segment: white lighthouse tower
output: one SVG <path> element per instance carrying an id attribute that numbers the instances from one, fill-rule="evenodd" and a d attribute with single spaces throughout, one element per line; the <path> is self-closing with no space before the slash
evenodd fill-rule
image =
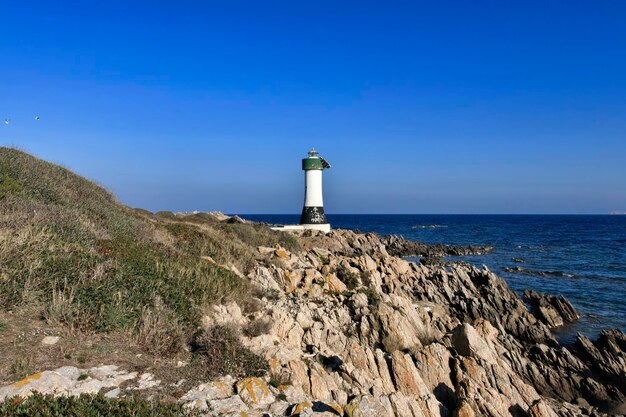
<path id="1" fill-rule="evenodd" d="M 300 231 L 310 229 L 319 230 L 325 232 L 329 232 L 331 227 L 326 218 L 323 205 L 322 180 L 322 174 L 325 169 L 329 169 L 330 165 L 324 158 L 320 157 L 318 152 L 313 148 L 308 154 L 307 158 L 302 159 L 302 168 L 305 172 L 305 194 L 304 205 L 299 225 L 276 225 L 271 229 L 285 231 Z"/>
<path id="2" fill-rule="evenodd" d="M 322 230 L 331 230 L 324 212 L 323 202 L 322 179 L 322 174 L 324 170 L 330 168 L 330 164 L 325 159 L 320 157 L 318 152 L 314 149 L 308 152 L 308 158 L 302 159 L 302 168 L 305 172 L 305 200 L 300 222 L 301 225 Z"/>

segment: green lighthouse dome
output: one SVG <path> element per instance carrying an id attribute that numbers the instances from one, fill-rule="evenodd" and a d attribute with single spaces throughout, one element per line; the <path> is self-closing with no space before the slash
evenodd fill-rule
<path id="1" fill-rule="evenodd" d="M 325 159 L 320 157 L 318 152 L 314 148 L 308 152 L 308 158 L 302 159 L 302 169 L 306 171 L 309 170 L 320 170 L 329 169 L 331 166 Z"/>

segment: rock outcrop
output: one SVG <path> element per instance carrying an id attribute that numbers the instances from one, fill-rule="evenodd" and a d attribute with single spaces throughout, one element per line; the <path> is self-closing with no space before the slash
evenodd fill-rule
<path id="1" fill-rule="evenodd" d="M 402 237 L 392 235 L 382 239 L 389 254 L 393 256 L 404 257 L 422 257 L 423 262 L 428 264 L 433 263 L 442 263 L 441 258 L 445 256 L 456 256 L 479 255 L 485 254 L 491 252 L 494 248 L 486 246 L 458 246 L 438 244 L 427 244 L 420 242 L 408 240 Z"/>
<path id="2" fill-rule="evenodd" d="M 524 296 L 531 306 L 531 312 L 542 322 L 551 328 L 556 328 L 575 321 L 580 317 L 571 303 L 562 296 L 547 295 L 541 294 L 531 290 L 524 291 Z"/>
<path id="3" fill-rule="evenodd" d="M 626 336 L 618 330 L 604 332 L 596 342 L 581 335 L 572 347 L 561 346 L 550 330 L 578 317 L 570 303 L 561 298 L 528 293 L 530 311 L 522 299 L 489 269 L 460 264 L 441 266 L 417 264 L 392 255 L 413 252 L 412 245 L 401 239 L 337 230 L 327 234 L 306 231 L 300 239 L 303 250 L 295 254 L 282 248 L 258 248 L 259 260 L 248 277 L 259 292 L 273 295 L 261 298 L 263 307 L 252 316 L 243 314 L 235 303 L 213 307 L 203 320 L 204 325 L 225 324 L 242 327 L 257 319 L 269 323 L 266 334 L 242 336 L 242 343 L 269 361 L 272 373 L 264 378 L 234 379 L 228 376 L 199 385 L 180 397 L 181 402 L 208 415 L 290 416 L 405 417 L 521 416 L 549 417 L 623 413 L 626 406 Z M 1 396 L 23 394 L 15 386 L 0 389 Z M 73 394 L 72 385 L 59 382 L 64 394 Z M 30 380 L 24 380 L 22 387 L 39 388 Z"/>
<path id="4" fill-rule="evenodd" d="M 129 372 L 119 369 L 115 364 L 87 369 L 81 369 L 71 366 L 67 366 L 49 371 L 45 371 L 31 375 L 11 385 L 0 388 L 0 401 L 16 396 L 26 397 L 35 392 L 44 394 L 67 395 L 78 396 L 82 394 L 94 394 L 101 393 L 110 398 L 116 398 L 121 394 L 120 386 L 124 384 L 128 390 L 143 390 L 155 387 L 161 383 L 150 374 L 144 374 L 140 375 L 136 372 Z"/>

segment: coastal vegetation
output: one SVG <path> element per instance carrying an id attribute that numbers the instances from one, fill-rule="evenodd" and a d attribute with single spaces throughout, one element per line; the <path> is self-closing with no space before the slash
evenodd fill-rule
<path id="1" fill-rule="evenodd" d="M 133 210 L 121 204 L 104 188 L 61 167 L 41 160 L 16 149 L 0 147 L 0 310 L 13 312 L 25 309 L 40 315 L 47 323 L 64 327 L 78 334 L 101 333 L 124 333 L 150 353 L 161 356 L 173 356 L 185 348 L 196 335 L 203 311 L 213 304 L 234 301 L 243 305 L 249 302 L 253 289 L 245 275 L 254 264 L 257 246 L 280 245 L 297 251 L 296 239 L 258 224 L 223 224 L 215 216 L 205 215 L 162 213 L 153 214 L 145 210 Z M 229 351 L 230 359 L 241 357 L 243 364 L 250 362 L 249 354 L 242 347 Z M 238 373 L 245 375 L 247 368 L 238 367 Z M 218 349 L 213 351 L 214 357 L 222 352 Z M 260 367 L 255 363 L 253 373 Z"/>
<path id="2" fill-rule="evenodd" d="M 152 417 L 156 416 L 165 417 L 198 416 L 197 412 L 183 409 L 179 404 L 167 404 L 137 399 L 124 399 L 116 400 L 94 395 L 83 395 L 79 397 L 67 397 L 36 394 L 26 399 L 18 399 L 0 403 L 0 415 L 10 417 L 55 417 L 59 416 L 70 417 L 89 417 L 112 416 L 141 417 Z"/>

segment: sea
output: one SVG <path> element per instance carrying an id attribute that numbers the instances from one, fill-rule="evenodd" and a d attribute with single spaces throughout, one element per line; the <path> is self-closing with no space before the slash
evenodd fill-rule
<path id="1" fill-rule="evenodd" d="M 574 324 L 558 329 L 555 333 L 562 343 L 571 343 L 578 332 L 593 338 L 603 329 L 618 328 L 626 331 L 626 216 L 611 215 L 336 215 L 327 215 L 332 227 L 378 233 L 384 235 L 398 235 L 410 239 L 427 243 L 492 246 L 494 251 L 486 255 L 449 258 L 465 261 L 480 266 L 485 265 L 507 281 L 511 288 L 521 294 L 528 289 L 548 294 L 563 295 L 575 306 L 582 318 Z M 242 215 L 246 219 L 277 224 L 298 224 L 300 215 Z"/>

